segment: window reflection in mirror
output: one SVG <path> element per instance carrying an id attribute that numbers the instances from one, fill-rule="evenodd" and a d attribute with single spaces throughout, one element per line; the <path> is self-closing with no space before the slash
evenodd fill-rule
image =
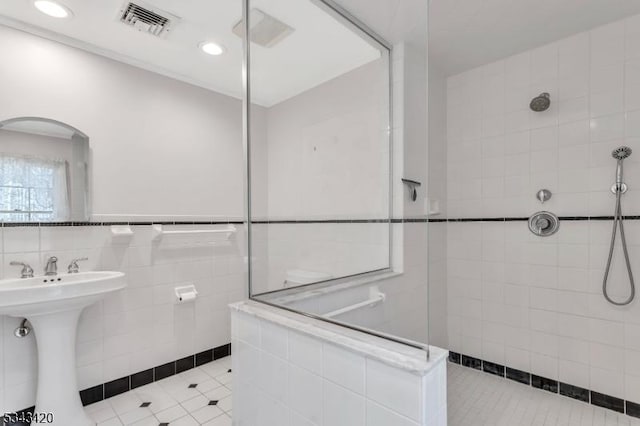
<path id="1" fill-rule="evenodd" d="M 29 117 L 8 119 L 0 122 L 0 220 L 4 222 L 62 222 L 87 220 L 88 168 L 89 147 L 88 138 L 85 134 L 69 125 L 50 119 Z"/>

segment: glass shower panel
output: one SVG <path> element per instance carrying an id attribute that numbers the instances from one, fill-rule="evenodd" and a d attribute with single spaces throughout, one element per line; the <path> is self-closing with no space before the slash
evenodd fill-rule
<path id="1" fill-rule="evenodd" d="M 402 45 L 396 50 L 366 27 L 331 3 L 317 0 L 248 0 L 245 13 L 248 17 L 249 100 L 250 200 L 250 295 L 252 299 L 379 336 L 423 350 L 428 340 L 426 265 L 426 218 L 406 221 L 402 218 L 417 209 L 405 209 L 401 175 L 393 175 L 392 164 L 403 164 L 403 154 L 413 155 L 405 168 L 421 170 L 411 175 L 425 182 L 426 135 L 411 134 L 416 146 L 398 150 L 398 159 L 394 161 L 392 138 L 399 131 L 392 125 L 392 50 L 394 54 L 393 71 L 397 67 L 402 77 L 413 75 L 417 81 L 426 79 L 426 54 L 411 56 Z M 413 108 L 417 98 L 426 105 L 426 84 L 413 86 L 418 92 L 398 105 Z M 426 130 L 424 118 L 413 124 Z M 420 109 L 412 117 L 420 117 Z"/>
<path id="2" fill-rule="evenodd" d="M 249 4 L 250 47 L 251 143 L 253 260 L 252 295 L 256 295 L 390 269 L 390 220 L 389 51 L 370 37 L 350 24 L 322 2 L 305 0 L 252 0 Z"/>

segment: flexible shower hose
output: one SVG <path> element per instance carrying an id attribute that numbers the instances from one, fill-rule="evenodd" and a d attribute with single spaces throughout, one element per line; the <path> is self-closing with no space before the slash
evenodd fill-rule
<path id="1" fill-rule="evenodd" d="M 607 263 L 605 270 L 603 282 L 603 293 L 606 300 L 611 303 L 618 306 L 624 306 L 629 304 L 635 299 L 635 286 L 625 236 L 622 213 L 621 202 L 621 198 L 622 192 L 618 190 L 616 193 L 616 207 L 614 215 L 613 226 L 610 248 Z M 613 256 L 618 225 L 620 228 L 620 235 L 630 283 L 631 291 L 629 296 L 624 302 L 616 302 L 609 297 L 607 289 L 607 282 Z"/>

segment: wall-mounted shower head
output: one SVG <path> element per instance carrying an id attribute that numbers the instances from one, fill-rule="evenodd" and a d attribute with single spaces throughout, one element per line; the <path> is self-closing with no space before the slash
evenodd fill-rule
<path id="1" fill-rule="evenodd" d="M 612 157 L 618 160 L 622 160 L 629 157 L 632 153 L 632 149 L 628 147 L 624 146 L 622 146 L 612 151 Z"/>
<path id="2" fill-rule="evenodd" d="M 550 98 L 550 94 L 545 92 L 534 98 L 532 100 L 530 104 L 530 109 L 535 112 L 541 112 L 545 111 L 549 108 L 551 103 Z"/>

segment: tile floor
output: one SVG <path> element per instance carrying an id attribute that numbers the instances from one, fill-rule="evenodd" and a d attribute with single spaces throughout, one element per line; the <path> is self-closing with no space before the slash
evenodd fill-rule
<path id="1" fill-rule="evenodd" d="M 232 384 L 231 357 L 218 360 L 156 382 L 86 407 L 88 413 L 98 426 L 121 426 L 125 425 L 146 426 L 231 426 L 232 398 L 231 394 Z"/>
<path id="2" fill-rule="evenodd" d="M 621 414 L 526 386 L 465 367 L 448 363 L 448 382 L 449 426 L 640 426 L 640 420 Z M 87 411 L 99 426 L 199 426 L 231 426 L 232 384 L 231 358 L 227 357 L 168 378 L 87 407 Z"/>
<path id="3" fill-rule="evenodd" d="M 530 387 L 502 378 L 468 368 L 448 363 L 448 402 L 449 426 L 617 426 L 640 426 L 640 420 L 565 397 Z"/>

